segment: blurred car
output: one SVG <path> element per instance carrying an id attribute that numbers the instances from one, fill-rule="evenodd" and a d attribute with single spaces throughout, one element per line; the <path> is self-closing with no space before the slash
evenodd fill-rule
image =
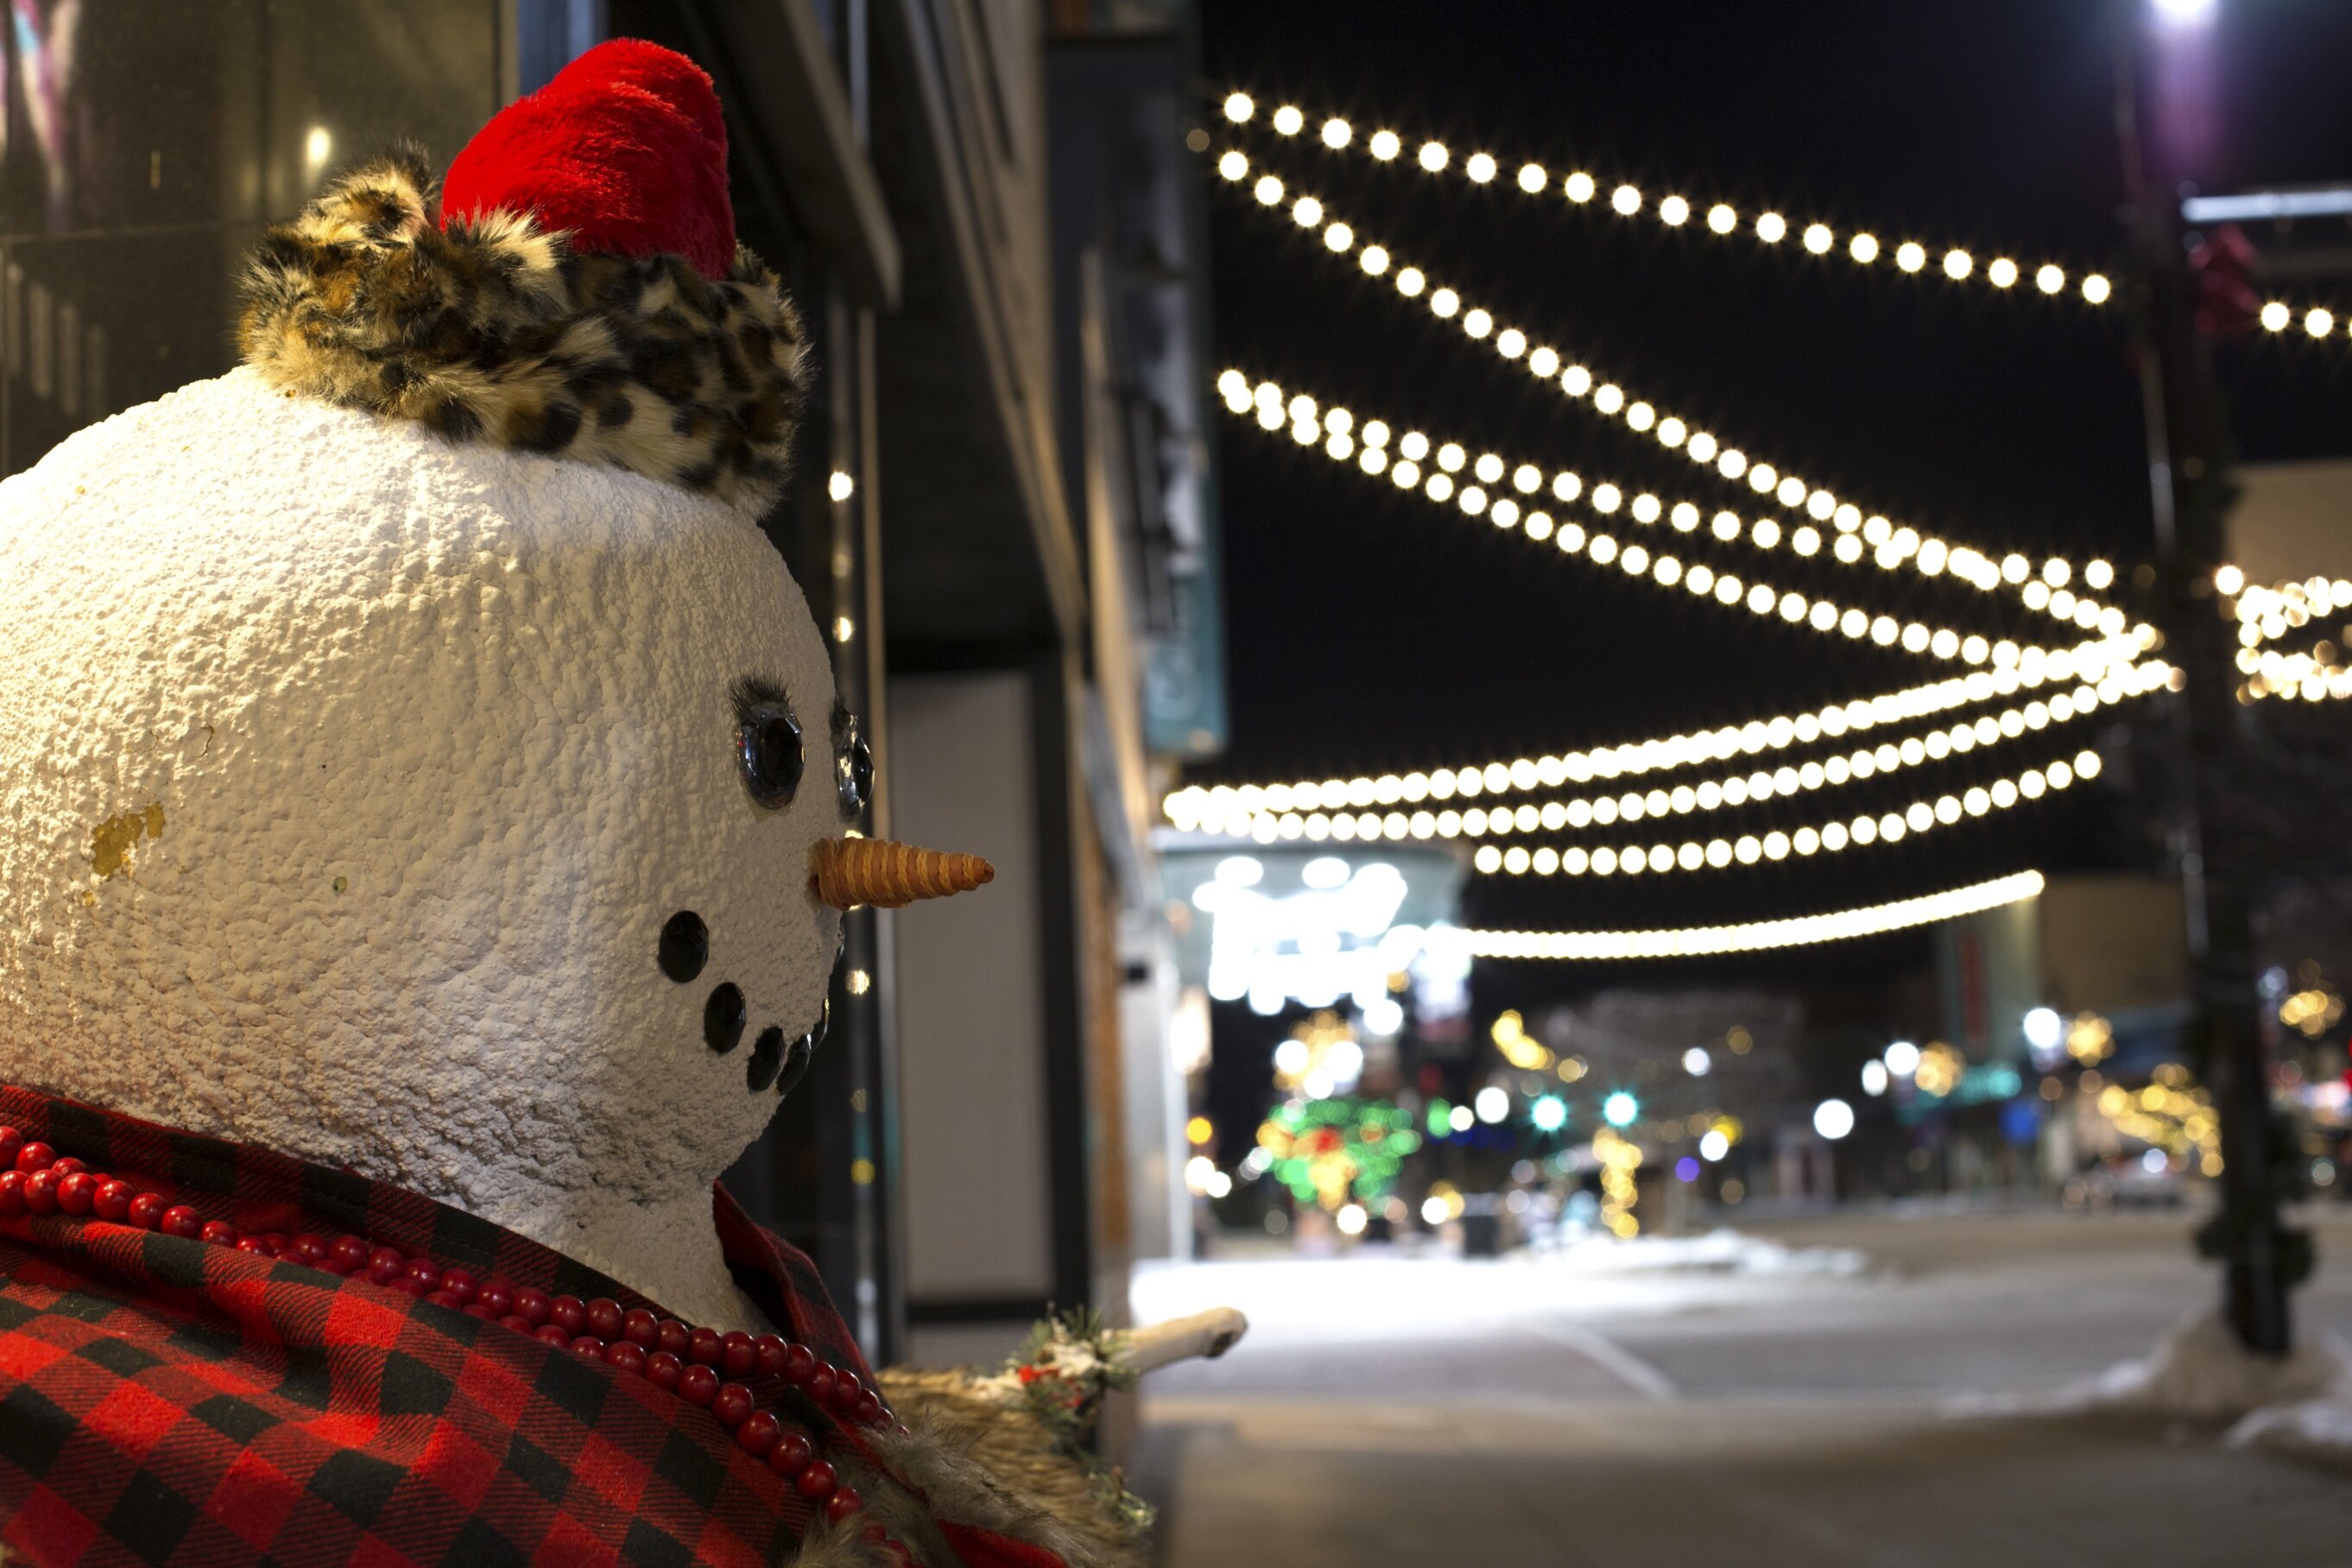
<path id="1" fill-rule="evenodd" d="M 2163 1151 L 2151 1148 L 2137 1154 L 2126 1154 L 2095 1163 L 2066 1184 L 2060 1196 L 2064 1208 L 2074 1212 L 2100 1213 L 2119 1209 L 2167 1209 L 2185 1206 L 2189 1196 L 2189 1180 L 2184 1171 L 2177 1170 Z"/>

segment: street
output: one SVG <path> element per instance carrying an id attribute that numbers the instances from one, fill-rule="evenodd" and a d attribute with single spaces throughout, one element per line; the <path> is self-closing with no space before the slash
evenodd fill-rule
<path id="1" fill-rule="evenodd" d="M 1533 1259 L 1233 1259 L 1139 1279 L 1137 1298 L 1149 1313 L 1223 1298 L 1252 1314 L 1252 1334 L 1223 1361 L 1170 1369 L 1147 1390 L 1136 1480 L 1165 1508 L 1164 1561 L 1172 1568 L 1231 1564 L 1577 1564 L 1669 1568 L 1725 1559 L 1753 1565 L 2039 1563 L 2171 1568 L 2243 1563 L 2255 1531 L 2266 1562 L 2352 1564 L 2352 1467 L 2220 1446 L 2218 1429 L 2148 1417 L 1964 1414 L 1961 1405 L 2041 1394 L 2133 1356 L 2213 1295 L 2212 1278 L 2187 1248 L 2188 1217 L 2163 1215 L 1840 1215 L 1748 1227 L 1797 1250 L 1769 1273 L 1572 1271 Z M 2322 1272 L 2296 1299 L 2304 1331 L 2343 1341 L 2352 1331 L 2352 1219 L 2317 1216 Z M 1838 1262 L 1815 1248 L 1857 1248 L 1872 1264 L 1863 1275 L 1805 1269 Z"/>

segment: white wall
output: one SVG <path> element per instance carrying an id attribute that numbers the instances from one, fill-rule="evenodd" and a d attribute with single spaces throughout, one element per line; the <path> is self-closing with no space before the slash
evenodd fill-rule
<path id="1" fill-rule="evenodd" d="M 1121 918 L 1121 958 L 1124 968 L 1142 970 L 1144 978 L 1123 983 L 1118 1002 L 1128 1166 L 1125 1199 L 1129 1210 L 1129 1258 L 1135 1259 L 1190 1257 L 1192 1247 L 1192 1201 L 1182 1184 L 1181 1168 L 1187 1147 L 1183 1131 L 1188 1110 L 1186 1083 L 1170 1058 L 1169 1022 L 1178 1005 L 1179 988 L 1172 946 L 1156 912 L 1129 911 Z"/>
<path id="2" fill-rule="evenodd" d="M 908 906 L 895 916 L 902 1182 L 907 1289 L 910 1302 L 1048 1295 L 1052 1289 L 1040 911 L 1033 726 L 1028 685 L 1018 673 L 898 676 L 889 682 L 887 705 L 894 837 L 925 847 L 982 854 L 995 865 L 995 881 L 970 894 Z"/>
<path id="3" fill-rule="evenodd" d="M 2250 582 L 2268 585 L 2289 580 L 2301 581 L 2316 574 L 2332 578 L 2352 576 L 2352 460 L 2334 459 L 2243 465 L 2232 469 L 2231 477 L 2242 492 L 2229 520 L 2231 557 L 2245 573 Z"/>

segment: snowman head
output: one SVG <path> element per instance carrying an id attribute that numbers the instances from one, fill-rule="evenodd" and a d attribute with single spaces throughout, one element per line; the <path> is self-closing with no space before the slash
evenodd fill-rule
<path id="1" fill-rule="evenodd" d="M 798 320 L 724 217 L 724 147 L 707 79 L 674 55 L 608 45 L 497 121 L 451 173 L 467 205 L 436 216 L 422 173 L 395 161 L 345 179 L 263 247 L 242 330 L 248 365 L 83 431 L 0 492 L 0 685 L 16 709 L 0 752 L 0 1078 L 358 1168 L 543 1234 L 583 1200 L 652 1205 L 698 1193 L 757 1135 L 821 1042 L 843 909 L 957 891 L 988 879 L 984 863 L 856 837 L 873 773 L 858 718 L 837 701 L 823 638 L 756 517 L 782 483 L 803 375 Z M 525 153 L 579 142 L 581 117 L 618 92 L 674 142 L 647 198 L 626 137 L 589 174 Z"/>

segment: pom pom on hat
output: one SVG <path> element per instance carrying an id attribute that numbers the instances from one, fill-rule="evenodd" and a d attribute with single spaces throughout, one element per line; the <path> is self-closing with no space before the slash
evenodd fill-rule
<path id="1" fill-rule="evenodd" d="M 530 215 L 545 229 L 566 231 L 575 249 L 633 256 L 678 254 L 709 279 L 727 277 L 737 246 L 727 181 L 727 141 L 720 107 L 709 77 L 684 56 L 644 40 L 616 38 L 583 53 L 542 88 L 501 110 L 459 153 L 444 177 L 442 226 L 502 210 Z"/>

